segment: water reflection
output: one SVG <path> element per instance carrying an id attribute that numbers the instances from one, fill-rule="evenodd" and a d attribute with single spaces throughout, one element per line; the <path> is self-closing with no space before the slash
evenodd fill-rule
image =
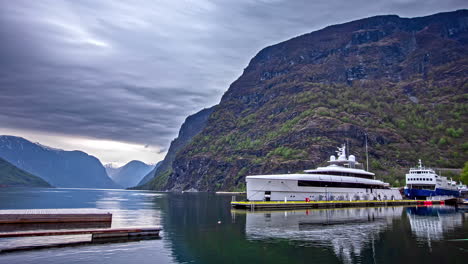
<path id="1" fill-rule="evenodd" d="M 54 230 L 61 229 L 122 227 L 137 226 L 157 226 L 161 225 L 161 212 L 158 202 L 165 196 L 162 193 L 140 192 L 121 190 L 77 189 L 6 189 L 4 193 L 0 193 L 0 209 L 37 208 L 96 208 L 111 212 L 113 216 L 111 226 L 107 223 L 77 223 L 55 224 L 0 225 L 0 231 L 7 231 L 18 230 L 19 227 L 21 231 L 42 230 Z M 0 239 L 0 250 L 29 246 L 41 246 L 46 245 L 72 243 L 79 244 L 90 241 L 92 235 L 70 235 L 68 236 L 30 237 L 12 238 L 4 238 Z M 1 198 L 16 194 L 16 204 L 10 204 L 8 200 Z M 63 200 L 67 201 L 67 197 L 73 197 L 73 203 L 64 203 Z M 23 205 L 24 202 L 24 206 L 11 207 L 13 205 Z"/>
<path id="2" fill-rule="evenodd" d="M 455 207 L 441 206 L 435 206 L 433 207 L 412 207 L 406 209 L 410 223 L 412 232 L 420 242 L 424 242 L 431 246 L 431 241 L 435 241 L 444 240 L 444 234 L 453 232 L 456 228 L 461 227 L 463 223 L 463 216 Z"/>
<path id="3" fill-rule="evenodd" d="M 160 199 L 165 195 L 160 193 L 143 193 L 123 191 L 108 191 L 98 198 L 95 203 L 95 208 L 106 210 L 113 214 L 112 221 L 112 227 L 143 226 L 153 226 L 161 224 L 161 210 L 158 210 L 157 203 L 155 203 L 155 199 Z"/>
<path id="4" fill-rule="evenodd" d="M 68 189 L 63 192 L 51 192 L 38 189 L 0 189 L 0 209 L 50 208 L 97 208 L 111 211 L 114 215 L 113 226 L 160 225 L 164 227 L 160 240 L 145 240 L 129 243 L 88 244 L 79 242 L 90 238 L 75 238 L 79 246 L 19 252 L 0 255 L 0 263 L 19 263 L 26 264 L 47 263 L 51 264 L 68 263 L 98 263 L 109 264 L 132 263 L 192 263 L 196 264 L 263 263 L 275 264 L 286 263 L 319 263 L 336 264 L 346 262 L 391 264 L 396 263 L 423 263 L 427 264 L 450 263 L 465 263 L 468 246 L 465 240 L 468 236 L 468 222 L 463 219 L 461 227 L 459 217 L 439 212 L 435 215 L 416 215 L 422 211 L 412 212 L 403 207 L 323 210 L 281 211 L 252 213 L 244 211 L 231 211 L 230 205 L 231 197 L 204 193 L 164 194 L 141 191 Z M 430 249 L 427 245 L 427 237 L 417 235 L 412 226 L 424 218 L 439 219 L 444 240 L 433 241 Z M 0 248 L 30 245 L 36 242 L 13 239 L 0 239 Z M 61 242 L 65 237 L 39 238 L 37 244 Z"/>
<path id="5" fill-rule="evenodd" d="M 246 235 L 248 240 L 259 240 L 268 241 L 272 239 L 282 239 L 295 242 L 302 246 L 310 246 L 331 247 L 336 256 L 346 263 L 351 263 L 354 258 L 360 256 L 364 248 L 368 246 L 373 247 L 374 240 L 379 240 L 379 234 L 385 230 L 392 222 L 395 218 L 401 218 L 403 207 L 386 207 L 382 208 L 369 208 L 339 209 L 267 212 L 246 212 Z M 239 211 L 233 211 L 234 215 L 240 213 Z"/>

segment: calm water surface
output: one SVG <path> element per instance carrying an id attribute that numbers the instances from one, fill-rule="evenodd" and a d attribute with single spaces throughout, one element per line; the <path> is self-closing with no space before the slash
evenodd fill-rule
<path id="1" fill-rule="evenodd" d="M 170 194 L 138 191 L 80 189 L 48 189 L 2 188 L 0 192 L 0 209 L 59 208 L 98 208 L 113 212 L 112 227 L 162 225 L 161 239 L 102 244 L 91 244 L 0 254 L 0 263 L 151 263 L 361 263 L 465 263 L 468 256 L 468 213 L 449 207 L 402 207 L 254 212 L 233 210 L 228 206 L 232 197 L 203 193 Z M 74 236 L 0 239 L 0 249 L 48 243 L 65 243 L 90 240 L 88 235 Z"/>

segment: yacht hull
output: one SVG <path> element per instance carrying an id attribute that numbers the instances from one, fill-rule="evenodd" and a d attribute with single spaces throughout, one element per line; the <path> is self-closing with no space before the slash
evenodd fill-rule
<path id="1" fill-rule="evenodd" d="M 303 201 L 307 200 L 314 201 L 329 201 L 372 200 L 401 200 L 402 197 L 398 189 L 353 188 L 315 187 L 306 187 L 298 186 L 298 180 L 276 179 L 251 179 L 247 178 L 247 199 L 251 201 Z"/>

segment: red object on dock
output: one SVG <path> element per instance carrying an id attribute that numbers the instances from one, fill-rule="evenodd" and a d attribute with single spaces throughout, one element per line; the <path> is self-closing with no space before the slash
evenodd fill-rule
<path id="1" fill-rule="evenodd" d="M 310 202 L 310 199 L 309 198 L 305 198 L 305 202 Z"/>
<path id="2" fill-rule="evenodd" d="M 441 200 L 439 204 L 441 205 L 445 205 L 445 201 L 443 200 Z"/>
<path id="3" fill-rule="evenodd" d="M 433 205 L 432 201 L 424 201 L 424 205 Z"/>

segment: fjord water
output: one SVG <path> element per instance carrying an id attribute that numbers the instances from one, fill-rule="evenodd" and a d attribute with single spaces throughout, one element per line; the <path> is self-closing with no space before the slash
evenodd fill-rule
<path id="1" fill-rule="evenodd" d="M 88 189 L 58 189 L 2 188 L 0 192 L 0 209 L 57 208 L 100 208 L 113 212 L 112 227 L 160 225 L 163 229 L 160 239 L 42 249 L 0 254 L 0 263 L 203 263 L 465 263 L 468 251 L 468 231 L 468 214 L 449 206 L 366 208 L 257 212 L 236 211 L 229 208 L 230 196 L 201 193 L 161 193 L 138 191 Z M 29 245 L 87 240 L 87 236 L 49 237 L 0 239 L 0 249 Z"/>

